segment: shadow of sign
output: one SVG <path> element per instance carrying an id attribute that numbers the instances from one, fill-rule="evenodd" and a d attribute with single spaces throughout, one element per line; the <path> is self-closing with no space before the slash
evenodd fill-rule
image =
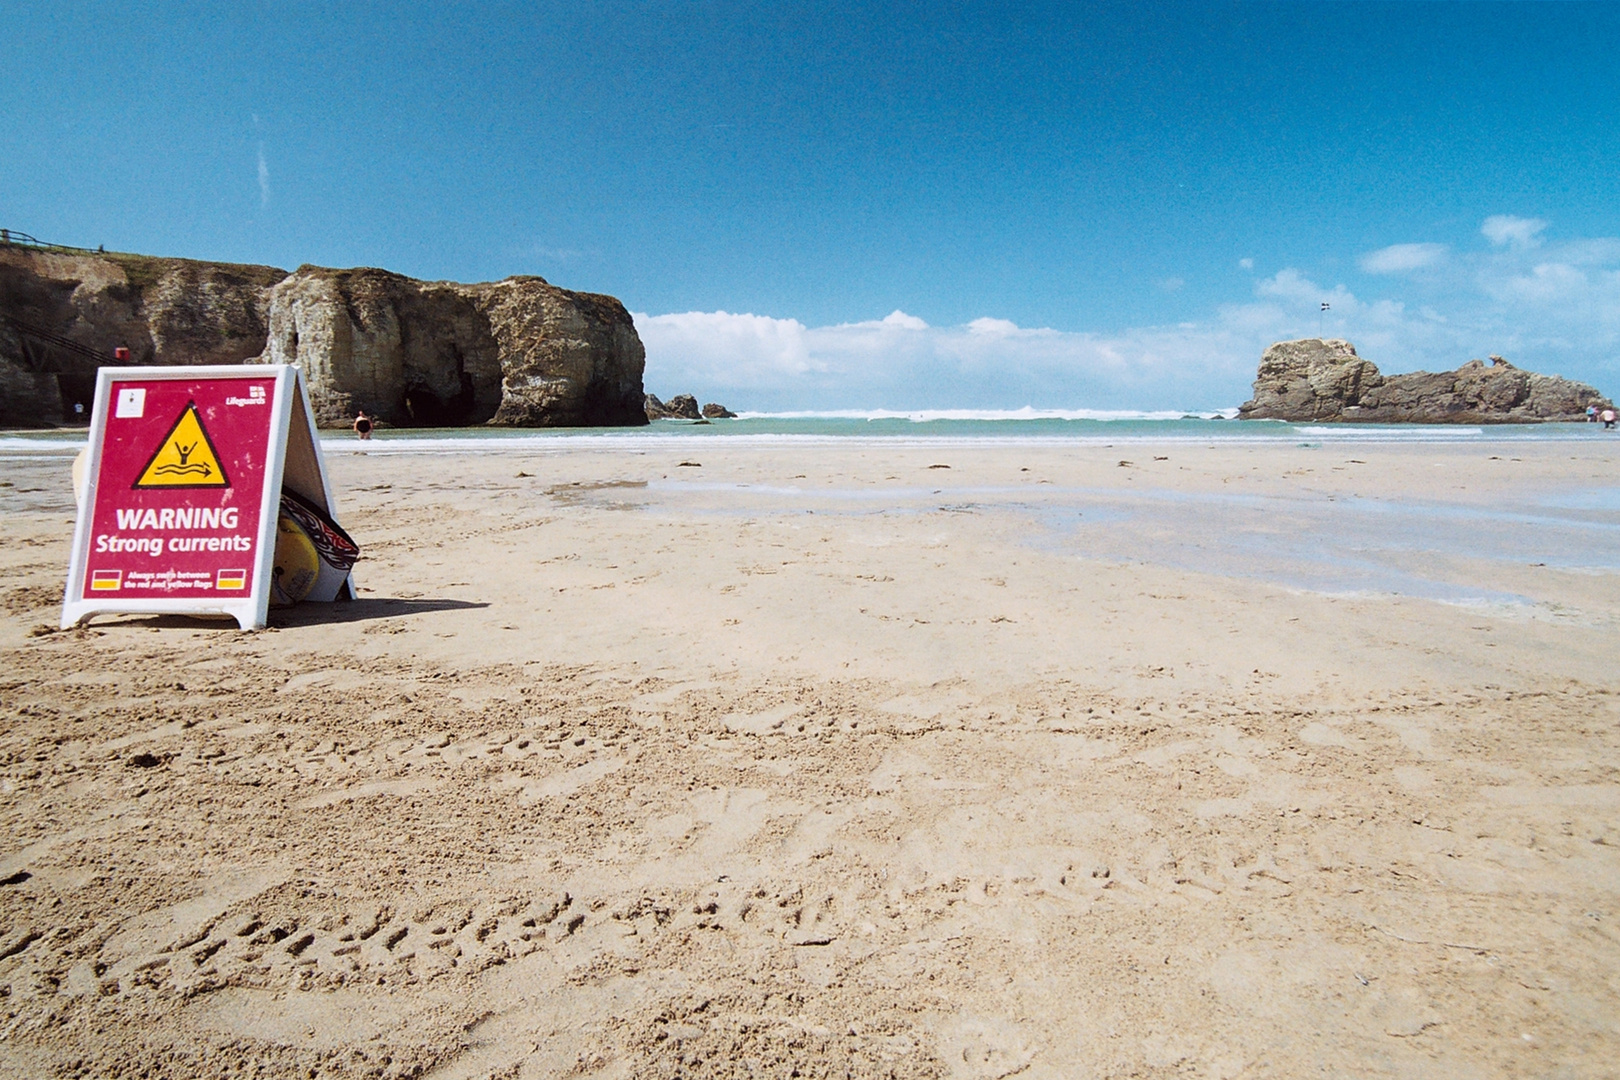
<path id="1" fill-rule="evenodd" d="M 291 607 L 270 609 L 268 627 L 277 629 L 348 623 L 444 612 L 487 608 L 489 603 L 444 599 L 367 598 L 353 601 L 339 601 L 328 604 L 305 603 Z M 158 629 L 217 630 L 237 630 L 230 616 L 164 614 L 114 616 L 97 625 L 103 630 L 121 626 Z"/>
<path id="2" fill-rule="evenodd" d="M 449 599 L 364 598 L 327 604 L 301 604 L 286 608 L 272 608 L 268 625 L 282 628 L 349 623 L 380 619 L 487 608 L 489 603 Z"/>

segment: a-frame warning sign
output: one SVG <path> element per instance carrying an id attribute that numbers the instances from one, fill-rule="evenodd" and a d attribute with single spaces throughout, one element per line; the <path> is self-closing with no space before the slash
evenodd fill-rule
<path id="1" fill-rule="evenodd" d="M 195 401 L 190 400 L 134 484 L 134 488 L 218 488 L 230 486 L 226 473 L 199 417 Z"/>
<path id="2" fill-rule="evenodd" d="M 99 369 L 62 621 L 64 629 L 102 613 L 224 614 L 246 629 L 264 627 L 271 599 L 283 603 L 354 596 L 351 568 L 359 550 L 336 523 L 313 417 L 299 370 L 291 365 Z"/>

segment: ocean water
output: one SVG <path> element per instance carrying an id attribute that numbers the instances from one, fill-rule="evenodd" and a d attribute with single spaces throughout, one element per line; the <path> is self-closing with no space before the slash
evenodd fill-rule
<path id="1" fill-rule="evenodd" d="M 1127 444 L 1147 442 L 1307 444 L 1372 443 L 1442 443 L 1585 440 L 1620 437 L 1593 424 L 1489 425 L 1349 425 L 1235 420 L 1236 408 L 1198 412 L 1161 411 L 1023 410 L 834 411 L 830 412 L 744 413 L 737 418 L 704 423 L 666 419 L 638 428 L 514 429 L 510 428 L 381 429 L 365 448 L 372 453 L 452 453 L 475 449 L 480 452 L 627 446 L 649 447 L 709 439 L 736 440 L 745 443 L 823 443 L 850 440 L 894 440 L 917 446 L 949 445 L 961 441 L 1021 444 Z M 46 432 L 0 432 L 0 455 L 74 453 L 85 442 L 82 428 Z M 334 452 L 359 445 L 353 434 L 329 432 L 322 436 L 323 447 Z"/>

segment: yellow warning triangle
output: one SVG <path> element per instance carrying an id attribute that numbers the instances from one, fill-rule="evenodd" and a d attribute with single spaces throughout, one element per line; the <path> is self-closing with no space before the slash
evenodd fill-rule
<path id="1" fill-rule="evenodd" d="M 230 486 L 216 452 L 203 427 L 194 402 L 190 402 L 175 423 L 133 486 L 137 488 L 221 488 Z"/>

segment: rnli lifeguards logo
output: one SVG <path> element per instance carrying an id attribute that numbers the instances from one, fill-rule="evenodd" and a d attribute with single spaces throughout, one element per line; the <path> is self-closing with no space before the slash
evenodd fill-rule
<path id="1" fill-rule="evenodd" d="M 133 485 L 134 489 L 227 488 L 230 484 L 206 431 L 193 401 L 188 403 Z"/>

